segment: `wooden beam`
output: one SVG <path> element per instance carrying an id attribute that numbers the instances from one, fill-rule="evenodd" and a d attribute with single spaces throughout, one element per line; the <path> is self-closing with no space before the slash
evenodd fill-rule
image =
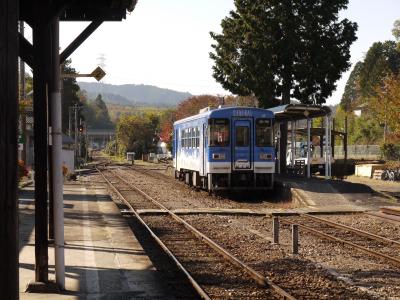
<path id="1" fill-rule="evenodd" d="M 19 299 L 18 258 L 18 221 L 17 174 L 17 138 L 18 108 L 18 76 L 17 72 L 18 44 L 18 30 L 19 0 L 0 0 L 0 116 L 0 224 L 0 290 L 2 299 Z"/>
<path id="2" fill-rule="evenodd" d="M 33 28 L 33 47 L 34 57 L 33 80 L 34 135 L 34 157 L 35 179 L 35 281 L 40 282 L 47 283 L 48 279 L 48 221 L 47 202 L 48 198 L 47 189 L 47 178 L 48 134 L 47 111 L 47 70 L 46 66 L 48 62 L 49 48 L 50 27 L 44 21 L 43 23 L 37 22 Z M 34 15 L 36 20 L 42 20 L 44 11 L 46 5 L 38 0 L 36 2 Z"/>
<path id="3" fill-rule="evenodd" d="M 25 37 L 20 34 L 19 35 L 19 55 L 22 60 L 29 65 L 30 68 L 33 68 L 33 47 L 31 43 L 27 40 L 26 41 Z"/>
<path id="4" fill-rule="evenodd" d="M 104 22 L 100 20 L 98 21 L 94 21 L 89 24 L 75 39 L 60 55 L 60 64 L 63 64 L 68 57 L 89 37 L 89 36 Z"/>

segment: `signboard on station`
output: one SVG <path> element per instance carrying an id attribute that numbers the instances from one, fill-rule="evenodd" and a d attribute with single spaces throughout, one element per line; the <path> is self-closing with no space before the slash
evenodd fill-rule
<path id="1" fill-rule="evenodd" d="M 100 67 L 98 66 L 91 74 L 91 76 L 95 78 L 98 81 L 100 81 L 106 74 L 104 70 Z"/>

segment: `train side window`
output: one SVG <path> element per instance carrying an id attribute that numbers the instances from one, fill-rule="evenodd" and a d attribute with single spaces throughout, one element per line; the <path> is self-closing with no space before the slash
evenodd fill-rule
<path id="1" fill-rule="evenodd" d="M 193 128 L 191 128 L 191 147 L 194 148 L 195 148 L 195 129 Z"/>
<path id="2" fill-rule="evenodd" d="M 199 148 L 200 144 L 200 131 L 199 127 L 196 127 L 196 148 Z"/>
<path id="3" fill-rule="evenodd" d="M 249 127 L 245 126 L 237 126 L 236 129 L 236 146 L 241 147 L 248 147 L 249 145 Z"/>
<path id="4" fill-rule="evenodd" d="M 229 145 L 230 140 L 229 135 L 230 137 L 229 128 L 229 119 L 210 119 L 209 122 L 209 146 L 212 147 L 225 147 Z"/>
<path id="5" fill-rule="evenodd" d="M 185 138 L 185 147 L 188 148 L 189 146 L 189 129 L 186 129 Z"/>
<path id="6" fill-rule="evenodd" d="M 272 119 L 257 119 L 256 122 L 256 146 L 259 147 L 269 147 L 273 145 L 272 123 Z"/>

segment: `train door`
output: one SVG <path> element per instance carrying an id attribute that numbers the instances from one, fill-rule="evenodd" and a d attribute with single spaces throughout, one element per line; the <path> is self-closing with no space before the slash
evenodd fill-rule
<path id="1" fill-rule="evenodd" d="M 206 150 L 208 142 L 207 139 L 207 125 L 205 124 L 203 124 L 202 133 L 200 139 L 200 160 L 201 158 L 200 175 L 202 176 L 206 176 L 206 159 L 207 155 Z"/>
<path id="2" fill-rule="evenodd" d="M 177 170 L 178 162 L 178 154 L 179 138 L 179 130 L 177 129 L 176 128 L 174 138 L 173 155 L 175 162 L 175 170 Z"/>
<path id="3" fill-rule="evenodd" d="M 251 120 L 246 119 L 233 120 L 233 137 L 232 150 L 233 154 L 232 167 L 233 170 L 248 170 L 252 169 L 252 131 Z"/>

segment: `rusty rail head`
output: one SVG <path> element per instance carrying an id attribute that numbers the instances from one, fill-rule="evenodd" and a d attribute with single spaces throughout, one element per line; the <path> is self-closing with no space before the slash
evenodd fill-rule
<path id="1" fill-rule="evenodd" d="M 392 257 L 385 254 L 380 253 L 362 246 L 347 241 L 333 236 L 322 232 L 301 224 L 298 224 L 300 229 L 301 228 L 306 231 L 308 231 L 316 235 L 325 239 L 331 240 L 342 244 L 350 246 L 359 250 L 362 252 L 366 253 L 381 259 L 385 259 L 399 266 L 400 266 L 400 259 L 397 259 Z M 284 223 L 291 225 L 295 224 L 294 222 L 286 220 L 281 220 L 281 222 Z"/>
<path id="2" fill-rule="evenodd" d="M 319 222 L 325 223 L 334 227 L 351 231 L 374 240 L 385 242 L 393 245 L 400 246 L 400 242 L 383 237 L 375 234 L 371 233 L 352 227 L 324 219 L 314 216 L 307 214 L 303 214 L 305 215 L 300 215 L 314 220 L 315 220 Z"/>

